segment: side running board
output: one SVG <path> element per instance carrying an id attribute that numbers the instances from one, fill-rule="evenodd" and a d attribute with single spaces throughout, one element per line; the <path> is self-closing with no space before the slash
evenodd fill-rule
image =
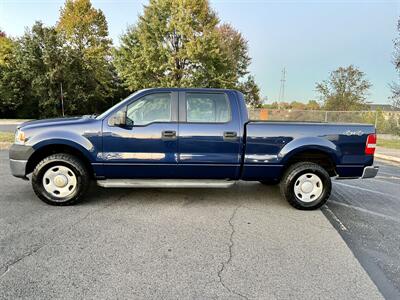
<path id="1" fill-rule="evenodd" d="M 195 180 L 189 179 L 108 179 L 104 180 L 98 180 L 97 185 L 107 188 L 226 188 L 234 185 L 237 181 L 225 180 L 217 180 L 199 179 Z"/>

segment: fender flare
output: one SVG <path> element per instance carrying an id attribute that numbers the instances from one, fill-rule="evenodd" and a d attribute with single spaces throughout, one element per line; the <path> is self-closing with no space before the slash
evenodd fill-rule
<path id="1" fill-rule="evenodd" d="M 33 145 L 32 146 L 35 152 L 47 146 L 52 145 L 63 145 L 68 146 L 75 149 L 84 155 L 85 158 L 91 163 L 96 160 L 97 153 L 93 144 L 89 140 L 82 136 L 71 132 L 65 131 L 52 131 L 50 135 L 47 133 L 43 133 L 35 136 L 33 140 L 28 142 Z"/>
<path id="2" fill-rule="evenodd" d="M 279 153 L 278 156 L 283 164 L 285 164 L 295 155 L 302 152 L 313 151 L 317 151 L 325 153 L 329 156 L 334 164 L 339 164 L 341 155 L 342 157 L 341 151 L 334 143 L 326 139 L 318 137 L 304 137 L 295 139 L 290 142 L 283 147 Z"/>

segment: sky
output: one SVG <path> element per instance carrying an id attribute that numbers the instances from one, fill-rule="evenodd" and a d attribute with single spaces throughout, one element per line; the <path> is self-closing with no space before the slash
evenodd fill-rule
<path id="1" fill-rule="evenodd" d="M 211 6 L 217 13 L 222 22 L 229 23 L 239 30 L 248 41 L 250 55 L 252 59 L 250 70 L 261 89 L 262 96 L 267 98 L 269 103 L 278 99 L 281 82 L 282 68 L 287 69 L 284 101 L 305 101 L 319 98 L 315 90 L 315 84 L 328 78 L 329 73 L 340 66 L 354 65 L 364 72 L 367 78 L 373 85 L 368 96 L 368 100 L 375 103 L 389 103 L 390 90 L 389 84 L 399 79 L 392 63 L 393 51 L 393 40 L 399 35 L 396 30 L 397 21 L 400 16 L 400 0 L 348 0 L 281 0 L 210 0 Z M 47 25 L 54 25 L 58 19 L 60 7 L 64 4 L 64 0 L 0 0 L 0 27 L 7 35 L 18 37 L 38 19 Z M 119 45 L 119 38 L 130 24 L 135 24 L 147 1 L 121 0 L 92 0 L 93 5 L 103 11 L 108 21 L 110 35 L 115 45 Z"/>

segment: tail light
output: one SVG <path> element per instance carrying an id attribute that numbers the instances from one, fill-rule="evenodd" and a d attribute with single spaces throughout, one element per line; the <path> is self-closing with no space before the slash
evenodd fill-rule
<path id="1" fill-rule="evenodd" d="M 377 139 L 376 134 L 369 134 L 367 138 L 365 149 L 365 154 L 370 155 L 374 155 L 376 146 L 376 143 Z"/>

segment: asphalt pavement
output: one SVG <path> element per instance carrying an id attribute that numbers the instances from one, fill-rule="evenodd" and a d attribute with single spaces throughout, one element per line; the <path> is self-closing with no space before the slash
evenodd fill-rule
<path id="1" fill-rule="evenodd" d="M 322 210 L 341 235 L 386 299 L 400 299 L 400 166 L 388 164 L 377 160 L 375 164 L 380 166 L 380 171 L 375 179 L 334 181 L 333 192 L 327 204 Z"/>
<path id="2" fill-rule="evenodd" d="M 308 212 L 293 209 L 280 197 L 278 188 L 254 183 L 241 183 L 230 189 L 121 189 L 109 190 L 92 187 L 87 199 L 77 206 L 55 207 L 44 204 L 34 195 L 29 182 L 14 178 L 10 175 L 6 151 L 1 151 L 0 159 L 0 299 L 27 298 L 31 299 L 70 298 L 199 299 L 242 299 L 323 298 L 380 299 L 382 295 L 341 237 L 320 210 Z"/>

